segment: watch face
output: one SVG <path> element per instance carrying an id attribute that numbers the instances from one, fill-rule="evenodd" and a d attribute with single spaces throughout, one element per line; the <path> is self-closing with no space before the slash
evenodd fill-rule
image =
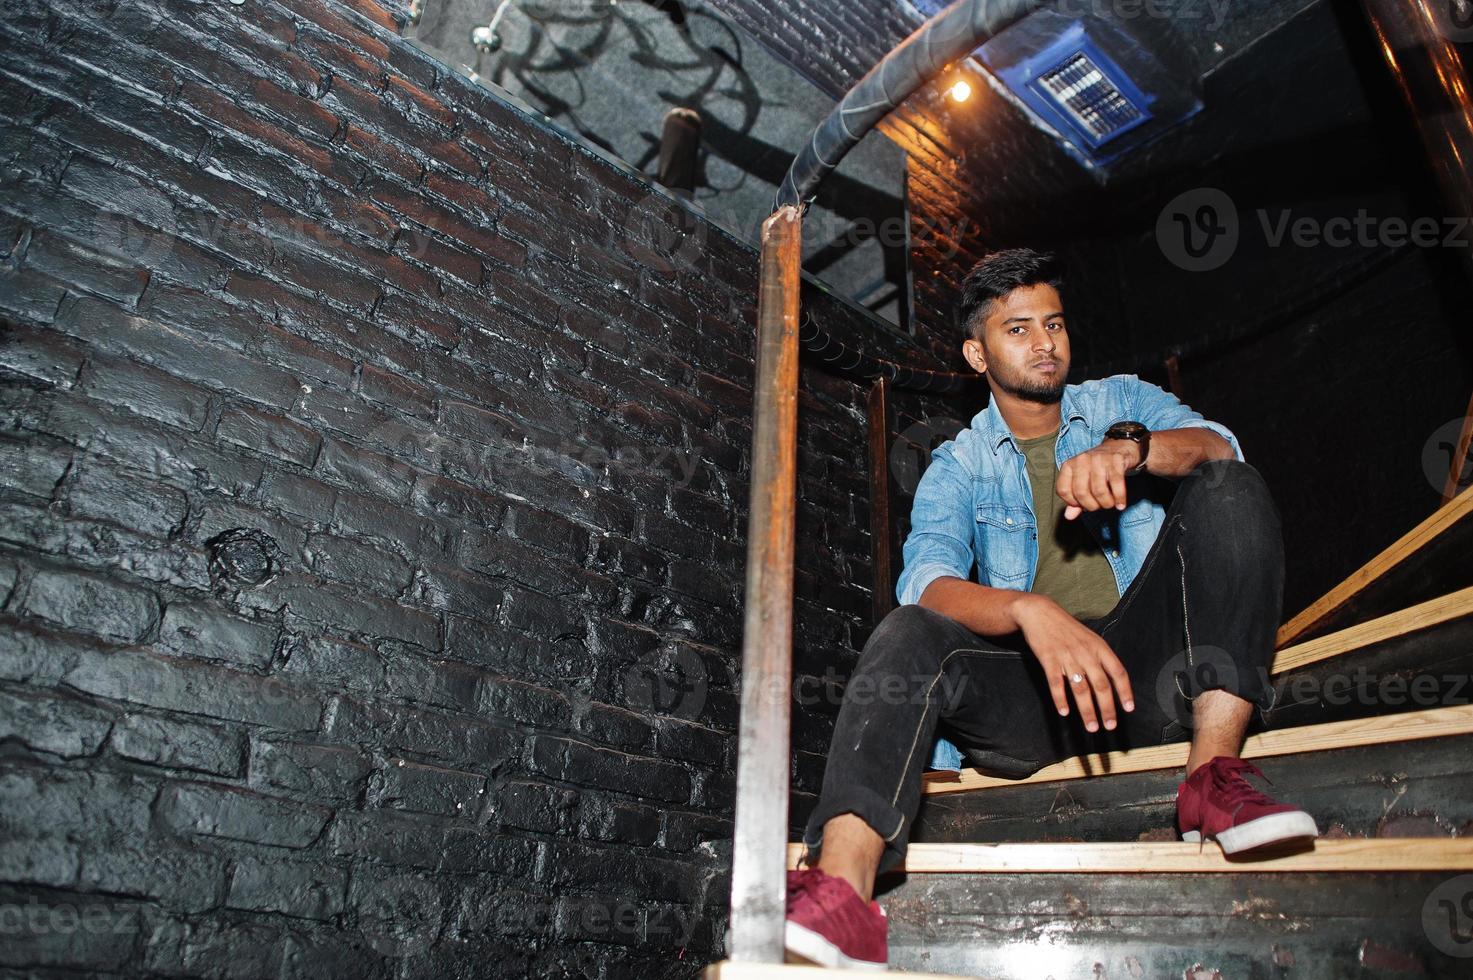
<path id="1" fill-rule="evenodd" d="M 1107 437 L 1135 439 L 1139 440 L 1146 431 L 1146 427 L 1142 423 L 1131 421 L 1121 421 L 1112 425 L 1106 434 Z"/>

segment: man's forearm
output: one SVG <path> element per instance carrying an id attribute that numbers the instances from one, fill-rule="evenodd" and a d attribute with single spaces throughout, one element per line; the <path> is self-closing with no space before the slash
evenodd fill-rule
<path id="1" fill-rule="evenodd" d="M 1189 427 L 1151 432 L 1146 471 L 1154 475 L 1175 479 L 1185 477 L 1200 463 L 1210 460 L 1235 458 L 1231 445 L 1219 434 L 1204 427 Z"/>
<path id="2" fill-rule="evenodd" d="M 931 581 L 917 602 L 923 607 L 942 614 L 962 624 L 975 633 L 985 636 L 1000 636 L 1020 630 L 1016 615 L 1020 601 L 1037 600 L 1037 595 L 1019 590 L 993 588 L 955 577 L 945 576 Z"/>

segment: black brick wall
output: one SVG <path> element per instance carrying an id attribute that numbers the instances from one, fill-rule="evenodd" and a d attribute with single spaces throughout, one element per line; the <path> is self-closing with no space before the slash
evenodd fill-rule
<path id="1" fill-rule="evenodd" d="M 400 39 L 393 14 L 364 0 L 248 0 L 246 5 L 15 0 L 0 23 L 0 253 L 3 496 L 0 509 L 0 968 L 142 976 L 689 976 L 719 952 L 727 886 L 750 412 L 754 253 L 709 228 L 681 238 L 649 188 L 429 61 Z M 862 389 L 804 368 L 801 401 L 797 649 L 802 670 L 846 669 L 871 624 Z M 795 822 L 813 801 L 832 710 L 821 707 L 797 726 Z M 827 327 L 898 357 L 917 356 L 845 306 L 816 294 L 807 306 Z"/>

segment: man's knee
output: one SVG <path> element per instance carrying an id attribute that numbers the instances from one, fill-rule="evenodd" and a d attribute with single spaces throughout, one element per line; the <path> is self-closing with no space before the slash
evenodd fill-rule
<path id="1" fill-rule="evenodd" d="M 1177 492 L 1187 495 L 1186 505 L 1193 509 L 1204 508 L 1213 513 L 1223 515 L 1225 520 L 1262 518 L 1277 523 L 1279 516 L 1269 488 L 1259 471 L 1252 465 L 1234 458 L 1209 460 L 1198 464 L 1180 483 Z"/>
<path id="2" fill-rule="evenodd" d="M 907 604 L 896 607 L 882 620 L 865 645 L 859 666 L 861 670 L 881 668 L 891 671 L 901 670 L 913 674 L 939 672 L 942 658 L 953 643 L 959 624 L 944 615 L 916 604 Z"/>
<path id="3" fill-rule="evenodd" d="M 1187 495 L 1180 508 L 1186 537 L 1210 548 L 1224 558 L 1235 555 L 1255 566 L 1282 556 L 1281 518 L 1266 482 L 1254 466 L 1236 459 L 1219 459 L 1199 463 L 1179 485 L 1177 492 Z"/>

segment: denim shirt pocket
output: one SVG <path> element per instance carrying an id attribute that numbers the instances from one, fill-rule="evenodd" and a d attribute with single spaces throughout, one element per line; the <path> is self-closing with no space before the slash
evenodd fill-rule
<path id="1" fill-rule="evenodd" d="M 1148 521 L 1154 516 L 1155 506 L 1151 500 L 1146 498 L 1138 498 L 1129 502 L 1120 515 L 1119 523 L 1121 527 L 1137 524 L 1143 521 Z"/>
<path id="2" fill-rule="evenodd" d="M 976 506 L 977 551 L 982 558 L 981 567 L 985 570 L 990 586 L 1000 588 L 1024 589 L 1029 572 L 1028 543 L 1035 527 L 1031 512 L 1025 508 L 999 503 L 983 503 Z"/>

